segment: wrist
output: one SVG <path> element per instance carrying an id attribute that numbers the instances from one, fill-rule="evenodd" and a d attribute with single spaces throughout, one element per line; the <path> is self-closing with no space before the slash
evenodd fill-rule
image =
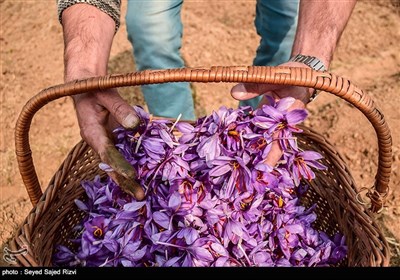
<path id="1" fill-rule="evenodd" d="M 69 82 L 77 80 L 82 80 L 94 77 L 102 76 L 106 74 L 101 71 L 100 71 L 94 67 L 77 67 L 76 63 L 71 65 L 73 65 L 76 67 L 69 67 L 71 68 L 66 67 L 64 75 L 64 80 L 65 82 Z M 71 97 L 74 102 L 74 103 L 76 107 L 76 103 L 78 103 L 82 100 L 88 98 L 94 94 L 93 92 L 87 92 L 79 94 L 73 95 Z"/>
<path id="2" fill-rule="evenodd" d="M 328 41 L 321 40 L 317 40 L 320 42 L 316 44 L 314 39 L 308 38 L 308 41 L 304 38 L 295 42 L 292 51 L 291 58 L 295 57 L 295 56 L 300 54 L 306 56 L 314 57 L 318 59 L 325 66 L 325 70 L 328 70 L 330 65 L 331 59 L 332 61 L 333 51 L 332 44 L 326 42 L 331 42 L 331 40 L 325 39 Z M 318 45 L 318 48 L 315 48 L 315 45 Z"/>
<path id="3" fill-rule="evenodd" d="M 100 69 L 95 66 L 91 67 L 90 66 L 80 67 L 79 68 L 77 64 L 71 64 L 74 66 L 69 67 L 66 64 L 64 75 L 64 82 L 68 82 L 76 80 L 80 80 L 89 78 L 94 77 L 103 76 L 107 74 L 107 71 Z"/>
<path id="4" fill-rule="evenodd" d="M 82 42 L 78 37 L 77 40 L 70 40 L 68 41 L 64 51 L 64 78 L 65 82 L 67 82 L 78 79 L 83 79 L 98 76 L 102 76 L 107 74 L 108 52 L 101 51 L 102 49 L 95 46 L 90 46 L 82 47 Z"/>

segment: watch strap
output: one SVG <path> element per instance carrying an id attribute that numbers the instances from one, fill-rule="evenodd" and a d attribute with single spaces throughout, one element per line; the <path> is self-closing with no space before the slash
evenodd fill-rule
<path id="1" fill-rule="evenodd" d="M 298 54 L 294 56 L 288 61 L 299 62 L 300 62 L 308 66 L 314 70 L 321 71 L 325 71 L 326 69 L 326 68 L 322 61 L 317 58 L 313 56 L 309 56 L 300 54 Z"/>

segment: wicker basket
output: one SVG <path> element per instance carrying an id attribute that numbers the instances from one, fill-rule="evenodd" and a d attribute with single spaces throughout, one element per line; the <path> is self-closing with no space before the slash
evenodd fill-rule
<path id="1" fill-rule="evenodd" d="M 369 96 L 345 79 L 328 72 L 322 72 L 304 68 L 266 67 L 212 67 L 208 69 L 189 68 L 145 71 L 86 79 L 56 86 L 45 89 L 29 100 L 23 109 L 16 124 L 15 139 L 17 159 L 21 175 L 32 203 L 33 208 L 10 242 L 9 249 L 14 252 L 27 247 L 25 254 L 15 254 L 17 266 L 50 266 L 55 243 L 73 246 L 70 242 L 72 228 L 80 222 L 83 216 L 74 203 L 74 199 L 81 198 L 86 195 L 79 183 L 85 179 L 92 180 L 96 175 L 107 176 L 98 168 L 99 158 L 84 141 L 80 141 L 69 153 L 43 194 L 34 167 L 29 144 L 29 129 L 34 114 L 46 104 L 61 97 L 110 88 L 172 82 L 252 82 L 304 86 L 326 91 L 340 97 L 358 108 L 370 121 L 377 135 L 379 153 L 378 168 L 374 186 L 367 190 L 371 202 L 369 207 L 358 202 L 355 183 L 344 161 L 332 145 L 318 133 L 303 126 L 304 132 L 299 135 L 299 145 L 304 149 L 317 151 L 324 156 L 323 163 L 329 168 L 324 171 L 316 171 L 316 178 L 310 184 L 310 188 L 302 202 L 305 207 L 317 203 L 315 227 L 331 234 L 340 231 L 347 237 L 348 257 L 339 265 L 346 266 L 388 266 L 390 259 L 389 247 L 382 232 L 376 224 L 373 214 L 383 208 L 387 193 L 391 170 L 391 134 L 383 116 Z"/>

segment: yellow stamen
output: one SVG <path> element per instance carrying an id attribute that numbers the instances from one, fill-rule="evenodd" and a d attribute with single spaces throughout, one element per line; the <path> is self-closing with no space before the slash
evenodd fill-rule
<path id="1" fill-rule="evenodd" d="M 97 237 L 102 237 L 103 233 L 103 230 L 100 228 L 96 226 L 92 226 L 92 228 L 96 228 L 95 229 L 93 233 L 94 236 Z"/>
<path id="2" fill-rule="evenodd" d="M 278 203 L 278 207 L 281 208 L 283 207 L 284 202 L 281 196 L 279 196 Z"/>
<path id="3" fill-rule="evenodd" d="M 286 123 L 279 123 L 277 126 L 277 130 L 281 130 L 285 128 L 286 128 Z"/>
<path id="4" fill-rule="evenodd" d="M 236 169 L 240 167 L 240 165 L 237 161 L 233 161 L 232 163 L 231 161 L 231 165 L 232 165 L 234 169 Z"/>
<path id="5" fill-rule="evenodd" d="M 230 130 L 229 132 L 228 130 L 228 135 L 233 136 L 237 136 L 240 134 L 235 130 Z"/>

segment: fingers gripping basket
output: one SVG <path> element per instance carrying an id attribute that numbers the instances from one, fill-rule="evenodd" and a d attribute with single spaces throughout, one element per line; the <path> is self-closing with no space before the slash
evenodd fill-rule
<path id="1" fill-rule="evenodd" d="M 373 213 L 382 209 L 387 193 L 391 170 L 391 135 L 383 116 L 369 96 L 345 79 L 330 73 L 301 68 L 265 67 L 212 67 L 208 69 L 193 69 L 189 68 L 145 71 L 87 79 L 59 85 L 45 89 L 29 100 L 23 109 L 16 124 L 15 139 L 17 159 L 21 175 L 32 203 L 33 208 L 10 242 L 10 250 L 16 251 L 27 247 L 27 253 L 15 255 L 18 266 L 50 266 L 55 243 L 72 246 L 69 240 L 76 236 L 71 236 L 72 228 L 80 222 L 84 214 L 78 210 L 73 199 L 82 198 L 85 194 L 79 183 L 83 180 L 92 180 L 96 175 L 107 176 L 98 166 L 99 159 L 92 149 L 82 140 L 71 150 L 43 193 L 33 163 L 29 142 L 29 129 L 34 114 L 47 103 L 62 97 L 110 88 L 172 82 L 249 82 L 279 84 L 310 87 L 328 92 L 341 98 L 352 104 L 362 112 L 372 124 L 377 136 L 379 152 L 378 165 L 374 186 L 369 189 L 368 196 L 371 200 L 370 209 L 357 201 L 357 189 L 349 170 L 341 157 L 332 145 L 318 133 L 303 126 L 304 132 L 299 135 L 299 145 L 304 149 L 317 151 L 324 156 L 323 163 L 329 168 L 324 171 L 316 171 L 316 177 L 310 184 L 310 188 L 302 203 L 306 206 L 317 203 L 316 213 L 318 218 L 314 227 L 330 234 L 340 231 L 346 236 L 348 248 L 348 256 L 340 265 L 347 266 L 388 266 L 390 260 L 388 243 L 374 220 Z"/>

